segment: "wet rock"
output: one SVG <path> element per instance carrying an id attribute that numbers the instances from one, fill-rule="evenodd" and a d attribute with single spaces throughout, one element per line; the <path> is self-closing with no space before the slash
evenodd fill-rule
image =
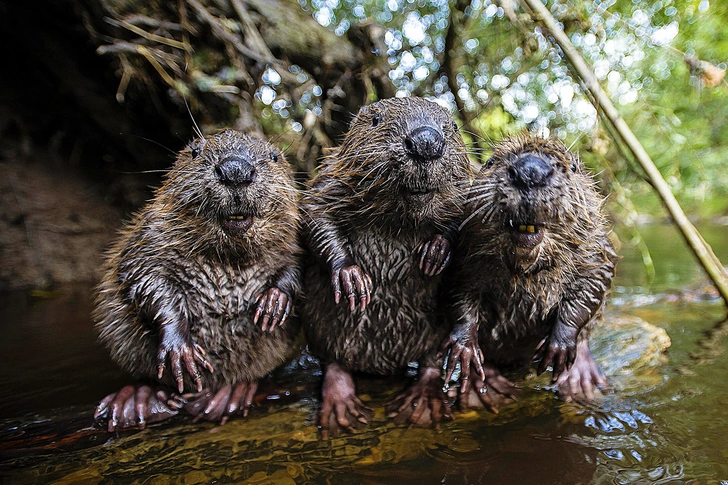
<path id="1" fill-rule="evenodd" d="M 610 389 L 616 392 L 642 392 L 663 382 L 665 377 L 660 368 L 668 361 L 666 353 L 671 344 L 670 338 L 664 329 L 639 318 L 628 315 L 607 314 L 601 324 L 595 328 L 590 338 L 590 345 L 592 352 L 608 379 Z"/>

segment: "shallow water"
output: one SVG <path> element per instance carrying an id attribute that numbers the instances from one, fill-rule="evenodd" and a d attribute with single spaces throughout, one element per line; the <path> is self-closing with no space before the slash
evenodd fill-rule
<path id="1" fill-rule="evenodd" d="M 594 354 L 608 373 L 613 391 L 598 403 L 587 406 L 559 402 L 543 378 L 523 381 L 525 391 L 517 403 L 503 408 L 498 415 L 472 410 L 434 430 L 399 427 L 384 417 L 383 405 L 406 385 L 407 376 L 386 380 L 365 378 L 359 382 L 362 398 L 376 406 L 375 422 L 356 434 L 322 443 L 314 424 L 320 371 L 315 361 L 303 356 L 263 384 L 257 398 L 258 406 L 247 419 L 234 419 L 223 427 L 180 418 L 142 430 L 109 435 L 92 426 L 91 413 L 98 399 L 129 381 L 110 362 L 105 351 L 96 345 L 90 317 L 90 288 L 65 287 L 56 294 L 0 294 L 0 384 L 4 390 L 0 404 L 0 480 L 4 483 L 306 483 L 525 483 L 553 484 L 598 483 L 728 483 L 728 409 L 722 405 L 726 394 L 728 325 L 721 301 L 699 283 L 704 277 L 672 227 L 652 225 L 642 230 L 655 262 L 655 276 L 650 282 L 637 251 L 625 245 L 607 317 L 611 330 L 593 339 Z M 728 259 L 728 227 L 709 227 L 702 232 L 725 263 Z M 673 344 L 665 357 L 660 358 L 646 346 L 657 341 L 649 332 L 651 324 L 665 329 Z"/>

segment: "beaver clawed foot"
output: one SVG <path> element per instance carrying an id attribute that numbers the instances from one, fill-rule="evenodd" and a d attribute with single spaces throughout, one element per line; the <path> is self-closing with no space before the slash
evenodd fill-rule
<path id="1" fill-rule="evenodd" d="M 425 242 L 418 248 L 421 253 L 419 264 L 420 269 L 428 276 L 434 276 L 439 274 L 446 268 L 450 261 L 451 257 L 451 245 L 450 241 L 440 234 L 436 234 L 429 240 Z"/>
<path id="2" fill-rule="evenodd" d="M 339 304 L 343 291 L 345 298 L 349 299 L 350 311 L 354 312 L 358 304 L 362 311 L 370 302 L 373 289 L 373 284 L 370 276 L 363 271 L 358 265 L 353 264 L 333 270 L 331 279 L 334 292 L 335 303 Z"/>
<path id="3" fill-rule="evenodd" d="M 94 414 L 94 420 L 99 421 L 107 420 L 107 428 L 109 432 L 132 428 L 144 429 L 147 424 L 162 421 L 178 414 L 179 409 L 166 391 L 162 390 L 154 390 L 148 385 L 129 385 L 124 387 L 118 392 L 110 394 L 102 400 L 96 408 Z"/>
<path id="4" fill-rule="evenodd" d="M 271 287 L 266 291 L 257 295 L 256 299 L 258 304 L 253 320 L 256 325 L 262 316 L 262 330 L 272 332 L 278 326 L 282 326 L 285 322 L 292 309 L 293 304 L 292 300 L 287 293 L 276 287 Z"/>
<path id="5" fill-rule="evenodd" d="M 408 422 L 417 427 L 427 427 L 437 424 L 445 419 L 452 419 L 452 413 L 445 394 L 442 389 L 443 385 L 440 376 L 440 371 L 436 368 L 425 367 L 420 369 L 417 381 L 413 384 L 403 393 L 394 399 L 387 407 L 387 415 L 400 425 Z"/>
<path id="6" fill-rule="evenodd" d="M 258 385 L 256 380 L 255 382 L 243 382 L 232 385 L 225 385 L 216 392 L 208 389 L 196 394 L 187 394 L 180 396 L 184 410 L 194 416 L 194 423 L 202 419 L 209 421 L 218 421 L 222 425 L 226 423 L 230 417 L 239 413 L 246 417 L 252 405 L 254 396 L 257 390 Z"/>
<path id="7" fill-rule="evenodd" d="M 501 406 L 515 401 L 520 393 L 521 388 L 501 374 L 496 367 L 484 362 L 482 366 L 485 378 L 484 380 L 479 376 L 475 369 L 472 369 L 472 384 L 469 379 L 462 380 L 458 391 L 459 399 L 459 407 L 462 412 L 470 408 L 478 408 L 483 407 L 492 413 L 497 414 Z"/>
<path id="8" fill-rule="evenodd" d="M 576 360 L 569 370 L 559 375 L 555 380 L 560 398 L 567 402 L 591 402 L 607 388 L 607 382 L 605 377 L 601 370 L 593 358 L 590 352 L 587 340 L 582 340 L 577 346 Z"/>
<path id="9" fill-rule="evenodd" d="M 319 426 L 321 430 L 322 439 L 326 440 L 330 438 L 339 436 L 343 430 L 353 432 L 371 420 L 374 414 L 371 408 L 365 406 L 355 393 L 355 388 L 352 376 L 348 371 L 336 363 L 326 365 L 322 392 L 323 400 L 319 418 Z"/>

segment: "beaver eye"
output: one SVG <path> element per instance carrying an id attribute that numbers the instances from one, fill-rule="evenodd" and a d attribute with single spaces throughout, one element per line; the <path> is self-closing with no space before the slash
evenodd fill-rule
<path id="1" fill-rule="evenodd" d="M 278 156 L 275 152 L 271 152 L 270 155 L 271 160 L 276 163 L 278 162 Z"/>
<path id="2" fill-rule="evenodd" d="M 375 127 L 379 125 L 381 121 L 381 116 L 377 114 L 372 117 L 372 126 Z"/>

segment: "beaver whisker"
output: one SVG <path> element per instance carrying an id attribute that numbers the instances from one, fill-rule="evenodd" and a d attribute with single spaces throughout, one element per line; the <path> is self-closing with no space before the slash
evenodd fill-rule
<path id="1" fill-rule="evenodd" d="M 470 186 L 470 181 L 468 180 L 456 180 L 452 181 L 447 181 L 454 187 L 457 189 L 456 191 L 460 196 L 462 191 L 461 189 L 464 188 L 469 188 Z"/>
<path id="2" fill-rule="evenodd" d="M 488 208 L 488 206 L 481 206 L 481 207 L 474 211 L 459 225 L 458 230 L 462 230 L 468 222 L 478 215 L 479 213 Z"/>
<path id="3" fill-rule="evenodd" d="M 170 174 L 172 170 L 170 169 L 146 169 L 148 170 L 130 171 L 120 171 L 116 173 L 128 175 L 147 174 L 155 173 Z M 189 174 L 196 173 L 192 171 L 188 172 L 179 170 L 174 170 L 175 172 L 182 173 L 186 174 L 187 173 L 191 173 Z"/>
<path id="4" fill-rule="evenodd" d="M 492 192 L 488 191 L 485 191 L 465 198 L 466 203 L 469 204 L 480 201 L 487 200 L 494 200 Z"/>
<path id="5" fill-rule="evenodd" d="M 356 188 L 360 188 L 365 181 L 370 175 L 376 171 L 378 175 L 373 179 L 378 179 L 386 168 L 386 163 L 381 163 L 373 166 L 371 170 L 364 174 L 364 175 L 358 183 Z"/>
<path id="6" fill-rule="evenodd" d="M 264 196 L 270 197 L 274 197 L 282 200 L 286 200 L 292 194 L 298 193 L 299 192 L 295 189 L 286 188 L 282 186 L 278 187 L 276 186 L 272 186 L 270 191 L 266 192 Z"/>
<path id="7" fill-rule="evenodd" d="M 375 158 L 380 158 L 383 152 L 380 150 L 376 149 L 357 147 L 350 147 L 349 150 L 339 152 L 337 159 L 344 163 L 349 163 L 355 160 L 358 164 L 368 160 L 372 157 L 379 156 Z M 357 155 L 361 152 L 361 156 Z"/>
<path id="8" fill-rule="evenodd" d="M 487 187 L 483 187 L 473 188 L 471 187 L 467 194 L 465 198 L 469 201 L 472 200 L 478 200 L 475 198 L 488 198 L 495 199 L 495 188 L 491 186 Z"/>
<path id="9" fill-rule="evenodd" d="M 488 182 L 477 181 L 476 179 L 476 181 L 471 187 L 470 191 L 489 190 L 491 190 L 497 186 L 497 185 L 494 180 L 494 182 L 486 181 Z"/>
<path id="10" fill-rule="evenodd" d="M 467 147 L 455 149 L 455 153 L 457 153 L 461 154 L 466 153 L 479 154 L 484 152 L 485 151 L 483 148 L 471 146 L 465 146 Z"/>
<path id="11" fill-rule="evenodd" d="M 493 140 L 487 133 L 483 134 L 476 132 L 472 130 L 468 130 L 461 126 L 460 130 L 464 133 L 466 133 L 485 141 L 487 136 L 487 140 L 492 142 Z"/>
<path id="12" fill-rule="evenodd" d="M 298 192 L 298 188 L 297 190 L 296 187 L 287 185 L 273 180 L 264 180 L 265 184 L 265 188 L 269 190 L 274 188 L 287 191 Z M 258 181 L 258 185 L 262 184 Z"/>

